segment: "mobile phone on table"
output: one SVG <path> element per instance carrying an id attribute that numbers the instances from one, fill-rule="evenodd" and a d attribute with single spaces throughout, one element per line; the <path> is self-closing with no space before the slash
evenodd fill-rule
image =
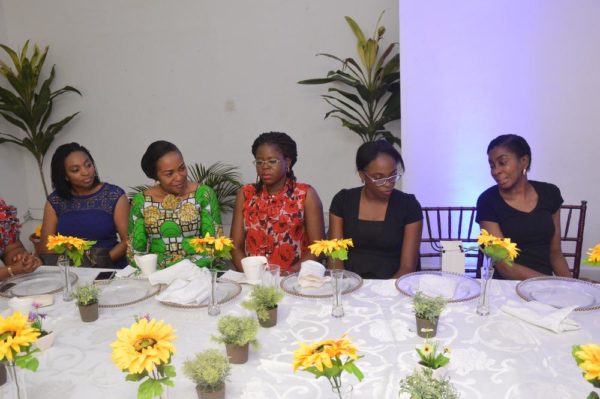
<path id="1" fill-rule="evenodd" d="M 116 273 L 116 271 L 105 271 L 99 273 L 94 280 L 95 281 L 103 281 L 113 279 Z"/>
<path id="2" fill-rule="evenodd" d="M 7 291 L 11 288 L 15 286 L 17 284 L 12 282 L 10 283 L 5 284 L 1 287 L 0 288 L 0 292 L 4 292 L 3 293 Z"/>

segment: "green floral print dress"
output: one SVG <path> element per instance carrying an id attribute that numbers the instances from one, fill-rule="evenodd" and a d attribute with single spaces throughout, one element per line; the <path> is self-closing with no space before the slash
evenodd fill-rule
<path id="1" fill-rule="evenodd" d="M 188 243 L 189 239 L 208 233 L 213 236 L 222 236 L 221 216 L 217 197 L 213 189 L 205 185 L 200 185 L 195 191 L 180 199 L 168 194 L 162 202 L 154 201 L 150 196 L 139 193 L 133 197 L 128 230 L 130 242 L 129 254 L 130 262 L 134 267 L 133 255 L 139 253 L 154 253 L 158 255 L 157 269 L 163 269 L 185 258 L 189 259 L 201 267 L 210 265 L 210 260 L 194 253 Z"/>

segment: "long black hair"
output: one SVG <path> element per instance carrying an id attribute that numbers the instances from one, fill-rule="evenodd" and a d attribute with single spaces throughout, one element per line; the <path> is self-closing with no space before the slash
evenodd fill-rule
<path id="1" fill-rule="evenodd" d="M 157 180 L 157 171 L 156 169 L 157 161 L 166 154 L 170 152 L 176 152 L 181 153 L 177 147 L 173 143 L 162 140 L 152 142 L 149 146 L 142 157 L 141 161 L 141 165 L 142 169 L 148 178 L 152 179 Z"/>
<path id="2" fill-rule="evenodd" d="M 95 171 L 93 186 L 100 184 L 99 174 L 95 162 L 88 149 L 75 142 L 60 145 L 54 153 L 51 162 L 51 177 L 52 185 L 59 197 L 66 200 L 70 200 L 72 197 L 72 185 L 67 179 L 65 164 L 65 160 L 71 153 L 79 151 L 87 155 L 94 167 Z"/>
<path id="3" fill-rule="evenodd" d="M 379 140 L 363 143 L 358 149 L 356 155 L 356 166 L 358 171 L 363 171 L 367 168 L 368 164 L 374 160 L 379 154 L 386 154 L 392 157 L 398 165 L 399 164 L 402 168 L 402 173 L 405 169 L 404 162 L 399 152 L 387 140 L 379 139 Z"/>
<path id="4" fill-rule="evenodd" d="M 293 191 L 296 179 L 296 178 L 292 169 L 297 160 L 297 148 L 296 143 L 290 136 L 285 133 L 279 132 L 267 132 L 259 135 L 252 144 L 252 153 L 255 158 L 259 145 L 267 144 L 276 146 L 283 156 L 290 159 L 290 163 L 289 168 L 286 172 L 286 176 L 292 181 L 292 187 L 289 189 Z M 262 191 L 262 183 L 259 178 L 255 184 L 256 192 L 259 193 Z"/>
<path id="5" fill-rule="evenodd" d="M 514 134 L 505 134 L 497 137 L 490 142 L 487 149 L 487 154 L 489 154 L 491 150 L 497 147 L 503 147 L 507 148 L 510 152 L 514 153 L 519 159 L 525 156 L 529 156 L 529 162 L 527 167 L 527 171 L 529 171 L 531 167 L 532 158 L 530 146 L 524 138 L 518 135 Z"/>

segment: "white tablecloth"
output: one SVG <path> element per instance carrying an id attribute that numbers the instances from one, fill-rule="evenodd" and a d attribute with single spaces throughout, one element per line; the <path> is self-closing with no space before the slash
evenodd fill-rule
<path id="1" fill-rule="evenodd" d="M 316 300 L 287 296 L 279 306 L 279 324 L 273 328 L 259 330 L 260 350 L 251 353 L 246 365 L 234 365 L 231 378 L 227 385 L 227 398 L 258 399 L 288 398 L 293 399 L 305 398 L 316 399 L 329 397 L 330 389 L 326 379 L 317 379 L 305 372 L 292 373 L 292 354 L 298 343 L 338 337 L 346 331 L 364 356 L 358 363 L 366 377 L 360 384 L 351 376 L 345 377 L 345 381 L 354 385 L 355 398 L 398 398 L 399 380 L 411 371 L 418 362 L 414 347 L 424 342 L 415 334 L 415 322 L 410 299 L 397 292 L 393 280 L 379 281 L 365 281 L 361 289 L 344 298 L 345 317 L 338 319 L 330 317 L 331 303 L 329 299 Z M 475 314 L 476 301 L 449 305 L 441 317 L 437 338 L 444 345 L 452 347 L 450 373 L 453 381 L 463 398 L 544 398 L 579 399 L 587 396 L 593 386 L 585 382 L 571 355 L 571 345 L 600 341 L 600 312 L 575 312 L 571 317 L 583 327 L 579 331 L 556 334 L 520 321 L 501 312 L 498 308 L 508 299 L 521 301 L 515 293 L 515 281 L 493 281 L 491 289 L 492 315 L 483 318 Z M 225 349 L 209 339 L 215 333 L 217 318 L 208 316 L 205 309 L 193 310 L 172 308 L 159 304 L 154 298 L 128 307 L 113 309 L 101 309 L 99 321 L 91 323 L 82 323 L 74 303 L 63 303 L 61 293 L 55 295 L 55 304 L 46 309 L 58 335 L 52 348 L 38 355 L 40 366 L 36 373 L 26 371 L 29 399 L 74 399 L 135 398 L 138 383 L 124 381 L 125 373 L 120 372 L 112 362 L 110 344 L 114 341 L 119 328 L 131 325 L 135 315 L 148 313 L 173 325 L 177 336 L 174 363 L 178 371 L 174 388 L 170 388 L 170 398 L 195 398 L 194 384 L 184 377 L 181 369 L 182 361 L 207 348 Z M 249 294 L 246 286 L 239 297 L 222 307 L 222 314 L 249 314 L 239 304 Z M 80 280 L 89 281 L 97 274 L 97 270 L 79 269 Z M 7 309 L 7 300 L 0 297 L 0 309 Z"/>

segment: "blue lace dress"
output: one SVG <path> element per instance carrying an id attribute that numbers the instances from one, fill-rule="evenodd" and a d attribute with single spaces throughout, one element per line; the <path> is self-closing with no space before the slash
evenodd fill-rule
<path id="1" fill-rule="evenodd" d="M 118 244 L 117 231 L 114 221 L 114 212 L 118 199 L 126 193 L 118 186 L 103 182 L 101 189 L 91 195 L 81 196 L 73 196 L 68 201 L 60 197 L 54 191 L 47 199 L 55 211 L 58 219 L 57 233 L 63 235 L 74 236 L 88 240 L 96 241 L 95 247 L 111 249 Z M 125 256 L 113 262 L 115 267 L 121 268 L 127 265 L 127 260 Z"/>

